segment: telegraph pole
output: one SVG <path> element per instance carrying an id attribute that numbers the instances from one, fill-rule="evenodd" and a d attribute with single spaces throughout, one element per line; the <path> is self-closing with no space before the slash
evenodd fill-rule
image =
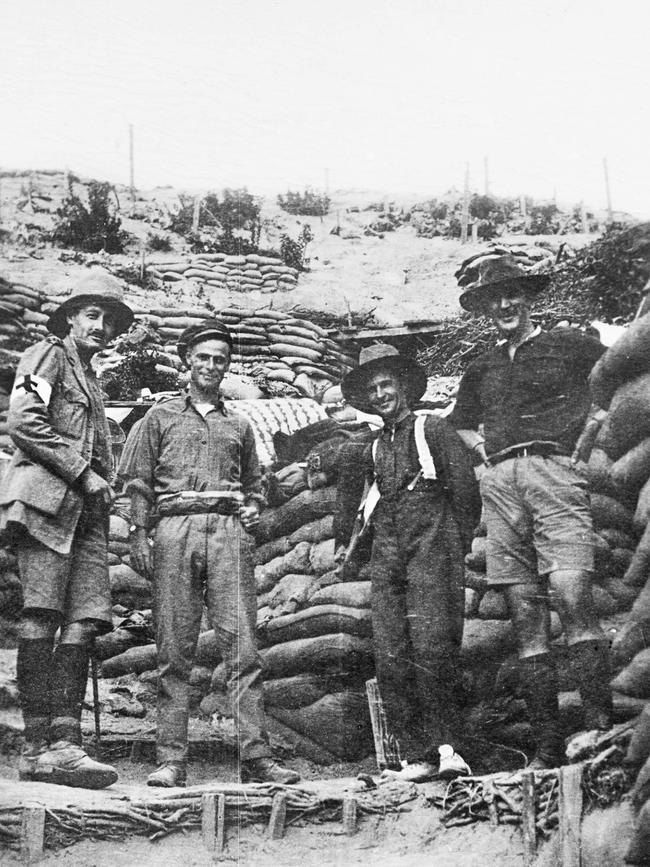
<path id="1" fill-rule="evenodd" d="M 610 184 L 609 179 L 608 162 L 606 157 L 603 158 L 603 163 L 605 182 L 606 195 L 607 205 L 608 223 L 613 223 L 613 213 L 612 208 Z"/>
<path id="2" fill-rule="evenodd" d="M 490 195 L 489 176 L 488 156 L 486 155 L 484 158 L 484 193 L 486 197 Z"/>
<path id="3" fill-rule="evenodd" d="M 467 243 L 468 239 L 469 207 L 469 164 L 467 161 L 465 170 L 464 191 L 461 221 L 461 244 Z"/>
<path id="4" fill-rule="evenodd" d="M 135 206 L 135 195 L 134 172 L 134 132 L 133 125 L 129 123 L 129 150 L 130 172 L 130 192 L 132 207 L 132 211 Z"/>

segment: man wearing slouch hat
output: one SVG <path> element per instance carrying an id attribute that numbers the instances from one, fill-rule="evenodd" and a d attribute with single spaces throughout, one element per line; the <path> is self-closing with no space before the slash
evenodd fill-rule
<path id="1" fill-rule="evenodd" d="M 24 352 L 19 364 L 8 413 L 8 429 L 17 448 L 5 476 L 0 501 L 0 528 L 15 547 L 24 598 L 17 656 L 17 681 L 24 721 L 25 746 L 19 764 L 19 778 L 89 788 L 103 788 L 118 779 L 114 768 L 91 759 L 81 747 L 81 713 L 87 678 L 89 645 L 95 636 L 112 628 L 111 594 L 107 560 L 108 516 L 112 498 L 109 483 L 112 467 L 109 433 L 101 392 L 90 363 L 93 356 L 130 325 L 134 315 L 123 301 L 121 283 L 106 272 L 92 271 L 80 280 L 48 321 L 49 336 Z M 54 648 L 55 634 L 60 627 L 59 642 Z"/>
<path id="2" fill-rule="evenodd" d="M 383 428 L 367 452 L 368 502 L 377 501 L 369 520 L 373 535 L 370 566 L 373 636 L 376 676 L 389 731 L 397 740 L 402 767 L 393 769 L 402 778 L 419 782 L 436 776 L 450 777 L 469 772 L 468 766 L 454 748 L 462 740 L 462 722 L 459 702 L 462 689 L 459 659 L 464 617 L 464 562 L 480 512 L 478 488 L 466 448 L 447 420 L 433 415 L 417 416 L 411 408 L 426 391 L 426 376 L 422 368 L 390 346 L 381 343 L 362 350 L 359 364 L 342 382 L 343 397 L 356 408 L 383 418 Z"/>
<path id="3" fill-rule="evenodd" d="M 238 735 L 242 777 L 254 781 L 288 784 L 298 781 L 298 774 L 282 767 L 271 758 L 262 697 L 261 665 L 255 638 L 257 603 L 252 557 L 253 536 L 263 498 L 260 473 L 252 428 L 247 420 L 227 410 L 220 395 L 220 384 L 230 364 L 232 340 L 227 328 L 214 319 L 186 328 L 179 340 L 178 353 L 190 372 L 189 391 L 149 409 L 124 452 L 119 474 L 126 480 L 132 509 L 131 565 L 153 581 L 159 671 L 157 743 L 158 769 L 148 776 L 147 785 L 166 787 L 185 785 L 188 754 L 189 678 L 197 645 L 204 602 L 228 676 L 228 691 Z M 152 548 L 147 534 L 155 524 Z"/>
<path id="4" fill-rule="evenodd" d="M 561 735 L 558 725 L 558 680 L 550 646 L 550 601 L 558 614 L 565 632 L 573 674 L 582 696 L 585 726 L 589 729 L 608 728 L 611 714 L 608 644 L 594 610 L 591 588 L 594 559 L 592 525 L 586 479 L 580 468 L 578 443 L 590 409 L 588 374 L 603 350 L 598 341 L 577 329 L 557 328 L 545 333 L 530 320 L 530 307 L 535 296 L 548 285 L 549 275 L 530 273 L 510 255 L 497 255 L 483 259 L 471 270 L 459 302 L 467 311 L 491 316 L 502 338 L 496 347 L 472 362 L 461 380 L 457 402 L 451 420 L 468 446 L 479 452 L 487 467 L 480 482 L 487 533 L 487 575 L 489 584 L 501 587 L 506 598 L 518 643 L 521 692 L 525 698 L 537 747 L 531 767 L 541 769 L 555 766 L 560 760 Z"/>

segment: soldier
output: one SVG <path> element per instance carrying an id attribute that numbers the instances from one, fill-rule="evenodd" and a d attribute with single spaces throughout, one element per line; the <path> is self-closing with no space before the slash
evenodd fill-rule
<path id="1" fill-rule="evenodd" d="M 548 275 L 530 274 L 510 256 L 498 256 L 479 263 L 475 281 L 465 287 L 459 303 L 469 311 L 491 316 L 502 338 L 498 345 L 471 363 L 463 377 L 451 420 L 468 446 L 478 451 L 488 468 L 480 479 L 487 529 L 487 581 L 503 587 L 519 646 L 521 690 L 526 700 L 536 742 L 536 753 L 530 767 L 542 769 L 555 766 L 560 758 L 557 675 L 550 651 L 550 596 L 564 628 L 573 671 L 582 696 L 587 729 L 608 728 L 611 711 L 608 644 L 594 610 L 591 590 L 594 554 L 591 516 L 584 473 L 580 472 L 576 447 L 590 408 L 588 373 L 604 349 L 597 340 L 575 329 L 558 328 L 546 333 L 532 323 L 529 310 L 536 295 L 548 285 Z"/>
<path id="2" fill-rule="evenodd" d="M 118 779 L 114 769 L 89 758 L 81 747 L 81 709 L 86 687 L 90 644 L 95 636 L 112 629 L 110 586 L 107 561 L 108 514 L 111 502 L 110 478 L 112 463 L 108 427 L 99 386 L 90 363 L 93 356 L 130 325 L 134 315 L 124 303 L 120 283 L 109 274 L 97 271 L 83 277 L 47 322 L 50 336 L 26 350 L 19 364 L 8 413 L 8 429 L 17 448 L 5 476 L 0 502 L 0 528 L 14 544 L 24 596 L 17 659 L 17 679 L 24 721 L 25 745 L 19 764 L 19 778 L 90 788 L 103 788 Z M 55 632 L 61 628 L 59 642 L 53 651 Z"/>
<path id="3" fill-rule="evenodd" d="M 462 688 L 459 662 L 464 610 L 464 562 L 480 512 L 478 488 L 466 448 L 446 420 L 432 415 L 417 417 L 410 407 L 423 396 L 427 382 L 425 372 L 414 362 L 401 356 L 393 346 L 378 344 L 362 350 L 359 366 L 348 374 L 341 385 L 345 399 L 358 409 L 381 416 L 385 426 L 368 452 L 368 480 L 374 479 L 379 498 L 371 518 L 373 538 L 370 568 L 373 635 L 376 674 L 389 729 L 397 739 L 403 768 L 398 775 L 418 782 L 436 775 L 449 776 L 470 772 L 466 764 L 449 743 L 458 744 L 462 729 L 459 701 Z M 440 768 L 433 764 L 436 748 L 440 754 Z"/>
<path id="4" fill-rule="evenodd" d="M 157 747 L 158 769 L 148 776 L 147 785 L 167 787 L 185 785 L 188 750 L 189 678 L 197 644 L 204 601 L 222 656 L 228 668 L 228 689 L 239 738 L 243 778 L 286 784 L 297 782 L 300 776 L 273 761 L 267 735 L 262 696 L 261 665 L 256 646 L 256 593 L 252 559 L 253 531 L 259 520 L 261 478 L 252 429 L 246 420 L 226 409 L 218 389 L 230 363 L 232 341 L 228 329 L 214 320 L 184 330 L 177 349 L 190 372 L 189 392 L 151 408 L 126 447 L 119 473 L 126 480 L 132 508 L 131 553 L 133 567 L 153 580 L 156 618 L 159 674 Z M 152 517 L 157 521 L 152 551 L 149 545 L 148 531 Z"/>

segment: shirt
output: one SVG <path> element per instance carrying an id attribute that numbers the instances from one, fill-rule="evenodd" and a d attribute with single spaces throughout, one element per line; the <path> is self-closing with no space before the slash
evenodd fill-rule
<path id="1" fill-rule="evenodd" d="M 470 364 L 461 381 L 456 405 L 449 421 L 458 429 L 476 430 L 483 424 L 487 456 L 518 444 L 535 441 L 552 441 L 571 452 L 583 428 L 590 405 L 588 375 L 605 348 L 597 340 L 576 329 L 559 328 L 532 336 L 517 348 L 513 358 L 509 357 L 507 343 L 499 345 Z"/>
<path id="2" fill-rule="evenodd" d="M 126 444 L 118 474 L 129 482 L 128 488 L 138 490 L 151 501 L 158 496 L 190 490 L 220 490 L 241 491 L 246 499 L 264 500 L 261 491 L 261 477 L 252 427 L 246 419 L 226 409 L 221 400 L 204 418 L 196 409 L 189 395 L 182 395 L 152 407 L 144 417 L 138 427 L 132 431 Z"/>

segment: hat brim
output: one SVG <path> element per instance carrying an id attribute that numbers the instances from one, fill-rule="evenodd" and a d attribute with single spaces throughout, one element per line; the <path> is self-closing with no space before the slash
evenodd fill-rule
<path id="1" fill-rule="evenodd" d="M 59 307 L 48 319 L 47 328 L 51 333 L 58 337 L 64 337 L 69 331 L 67 316 L 80 307 L 99 304 L 108 308 L 116 314 L 116 335 L 128 330 L 134 320 L 133 311 L 125 304 L 112 298 L 103 298 L 94 293 L 87 295 L 78 295 L 63 302 Z"/>
<path id="2" fill-rule="evenodd" d="M 459 296 L 459 304 L 466 310 L 473 313 L 485 313 L 488 304 L 506 290 L 516 288 L 523 289 L 525 294 L 535 295 L 547 289 L 551 278 L 549 274 L 528 274 L 469 288 Z"/>
<path id="3" fill-rule="evenodd" d="M 376 414 L 376 410 L 368 403 L 365 391 L 368 378 L 381 370 L 389 370 L 407 379 L 407 398 L 410 406 L 415 403 L 423 396 L 427 388 L 427 376 L 423 368 L 418 364 L 410 359 L 399 356 L 388 356 L 370 361 L 350 371 L 341 382 L 342 393 L 347 403 L 364 412 L 371 414 Z"/>

